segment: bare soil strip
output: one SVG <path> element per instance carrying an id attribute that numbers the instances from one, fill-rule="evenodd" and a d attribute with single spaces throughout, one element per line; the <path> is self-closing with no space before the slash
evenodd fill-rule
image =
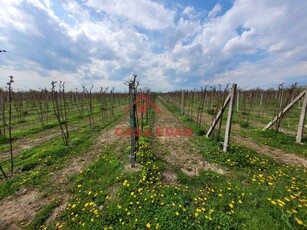
<path id="1" fill-rule="evenodd" d="M 34 218 L 37 212 L 42 208 L 43 208 L 47 201 L 41 201 L 40 193 L 36 190 L 23 189 L 25 190 L 20 191 L 17 195 L 6 198 L 0 203 L 0 210 L 1 208 L 0 217 L 0 230 L 9 230 L 22 229 L 30 220 Z"/>
<path id="2" fill-rule="evenodd" d="M 126 127 L 128 123 L 128 117 L 125 115 L 117 124 L 115 127 L 111 126 L 103 130 L 90 149 L 87 153 L 75 158 L 64 168 L 51 174 L 53 183 L 49 186 L 56 187 L 56 193 L 46 198 L 42 197 L 42 193 L 33 189 L 25 189 L 15 194 L 0 201 L 0 230 L 18 229 L 22 229 L 33 220 L 39 210 L 55 198 L 61 198 L 62 202 L 54 211 L 47 221 L 48 223 L 53 221 L 65 207 L 69 198 L 69 194 L 66 190 L 69 177 L 88 167 L 92 163 L 99 159 L 102 148 L 111 144 L 117 141 L 117 148 L 127 142 L 126 138 L 116 136 L 114 132 L 116 127 Z"/>
<path id="3" fill-rule="evenodd" d="M 200 154 L 195 147 L 188 139 L 194 137 L 182 136 L 162 136 L 157 136 L 156 141 L 154 144 L 154 152 L 168 163 L 167 170 L 163 174 L 164 179 L 167 183 L 172 184 L 176 184 L 176 176 L 175 169 L 180 169 L 181 171 L 189 176 L 195 176 L 199 175 L 200 170 L 211 170 L 220 174 L 224 174 L 228 172 L 220 166 L 207 162 Z M 157 105 L 162 111 L 161 113 L 156 113 L 155 117 L 154 128 L 155 131 L 158 128 L 178 128 L 182 129 L 190 127 L 185 127 L 183 123 L 177 118 L 160 102 L 158 102 Z"/>
<path id="4" fill-rule="evenodd" d="M 257 144 L 253 142 L 250 138 L 245 138 L 234 134 L 232 138 L 235 143 L 241 144 L 239 145 L 244 145 L 255 150 L 256 152 L 270 157 L 280 162 L 281 162 L 292 165 L 307 168 L 307 161 L 305 158 L 297 156 L 297 155 L 286 153 L 280 149 L 272 148 L 268 146 L 261 144 Z"/>

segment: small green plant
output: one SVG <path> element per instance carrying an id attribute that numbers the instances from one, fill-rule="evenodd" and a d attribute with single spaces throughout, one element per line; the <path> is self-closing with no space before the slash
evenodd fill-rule
<path id="1" fill-rule="evenodd" d="M 206 131 L 203 129 L 198 129 L 197 134 L 199 135 L 197 136 L 202 136 L 206 135 Z"/>
<path id="2" fill-rule="evenodd" d="M 210 115 L 216 115 L 217 113 L 217 111 L 212 109 L 208 109 L 210 110 L 207 110 L 207 113 Z"/>
<path id="3" fill-rule="evenodd" d="M 240 127 L 245 128 L 249 127 L 249 122 L 239 122 L 240 126 Z"/>

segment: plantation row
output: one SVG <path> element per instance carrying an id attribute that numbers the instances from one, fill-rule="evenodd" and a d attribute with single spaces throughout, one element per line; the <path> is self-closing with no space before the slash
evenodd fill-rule
<path id="1" fill-rule="evenodd" d="M 121 137 L 111 144 L 102 148 L 99 159 L 86 170 L 82 170 L 71 179 L 71 196 L 66 207 L 60 215 L 53 223 L 40 225 L 43 221 L 34 221 L 30 225 L 47 229 L 155 229 L 303 229 L 306 225 L 306 170 L 277 162 L 250 149 L 243 146 L 233 145 L 227 154 L 221 152 L 219 141 L 210 140 L 201 135 L 196 135 L 199 129 L 196 122 L 180 114 L 180 110 L 160 97 L 155 102 L 162 111 L 158 113 L 152 110 L 147 127 L 152 130 L 165 125 L 180 127 L 190 127 L 193 131 L 193 138 L 177 138 L 155 135 L 148 137 L 140 137 L 137 153 L 137 164 L 143 166 L 137 171 L 127 171 L 128 159 L 122 156 L 129 153 L 128 140 L 120 147 Z M 190 165 L 186 165 L 191 159 L 197 160 Z"/>
<path id="2" fill-rule="evenodd" d="M 266 90 L 256 89 L 248 90 L 238 89 L 237 92 L 234 109 L 237 113 L 237 121 L 242 127 L 257 123 L 258 126 L 266 124 L 297 96 L 306 89 L 303 87 L 299 87 L 295 84 L 290 87 L 286 88 L 282 85 L 279 86 L 278 90 L 270 89 Z M 181 111 L 181 113 L 190 116 L 196 116 L 201 118 L 197 122 L 201 125 L 202 121 L 201 117 L 204 112 L 214 116 L 221 107 L 229 91 L 228 85 L 224 90 L 214 87 L 207 87 L 199 91 L 195 90 L 189 91 L 178 91 L 166 93 L 166 95 Z M 275 130 L 278 131 L 293 132 L 297 127 L 300 111 L 304 98 L 302 98 L 292 110 L 275 125 Z"/>
<path id="3" fill-rule="evenodd" d="M 267 90 L 238 91 L 234 103 L 233 117 L 232 118 L 231 143 L 241 143 L 258 146 L 265 145 L 291 153 L 307 157 L 307 152 L 305 146 L 300 144 L 296 143 L 296 135 L 303 103 L 301 101 L 305 99 L 303 97 L 296 105 L 284 115 L 273 125 L 271 129 L 264 132 L 263 129 L 288 103 L 305 89 L 296 88 L 294 86 L 289 89 L 285 89 L 277 91 Z M 163 96 L 166 100 L 180 110 L 181 115 L 185 115 L 186 117 L 195 121 L 198 126 L 198 132 L 205 136 L 218 112 L 222 107 L 229 90 L 220 91 L 208 90 L 205 89 L 201 91 L 185 91 L 165 93 Z M 226 110 L 213 131 L 212 137 L 219 141 L 223 140 L 225 133 L 224 131 L 226 123 L 228 108 Z M 304 132 L 302 142 L 306 142 L 306 132 Z"/>
<path id="4" fill-rule="evenodd" d="M 262 131 L 263 126 L 272 119 L 270 109 L 278 103 L 278 94 L 284 102 L 288 96 L 295 97 L 301 89 L 297 88 L 292 90 L 292 94 L 287 94 L 287 89 L 271 92 L 260 91 L 260 96 L 254 91 L 239 91 L 239 99 L 236 100 L 230 144 L 227 153 L 222 152 L 221 141 L 224 137 L 225 115 L 220 122 L 211 137 L 206 139 L 205 135 L 228 92 L 215 89 L 196 91 L 185 91 L 157 94 L 138 90 L 134 76 L 134 84 L 129 83 L 129 93 L 118 93 L 101 89 L 99 93 L 83 88 L 82 92 L 65 92 L 65 85 L 53 82 L 51 92 L 45 89 L 40 91 L 16 92 L 8 88 L 6 92 L 1 92 L 3 117 L 5 121 L 1 131 L 2 141 L 0 150 L 1 168 L 8 178 L 2 177 L 0 183 L 0 225 L 7 229 L 181 229 L 301 229 L 307 228 L 306 170 L 302 156 L 307 156 L 305 145 L 296 144 L 294 135 L 289 130 L 294 131 L 302 102 L 286 115 L 280 125 L 278 130 L 283 131 L 285 122 L 291 122 L 292 126 L 287 129 L 288 134 L 271 130 Z M 276 157 L 282 153 L 290 153 L 291 157 L 301 160 L 302 165 L 296 161 Z M 267 107 L 264 99 L 271 95 Z M 274 154 L 267 154 L 268 146 Z M 13 164 L 13 173 L 9 174 Z M 261 106 L 263 113 L 258 113 Z M 263 101 L 260 107 L 261 96 Z"/>
<path id="5" fill-rule="evenodd" d="M 52 82 L 52 87 L 50 92 L 45 89 L 40 91 L 18 92 L 14 92 L 12 86 L 14 82 L 12 76 L 6 92 L 0 90 L 1 106 L 1 116 L 2 124 L 0 128 L 1 153 L 0 154 L 0 168 L 3 176 L 7 178 L 6 168 L 8 163 L 8 158 L 10 155 L 10 174 L 13 175 L 14 171 L 14 158 L 23 152 L 19 145 L 20 138 L 28 138 L 34 136 L 40 136 L 41 141 L 33 141 L 42 144 L 49 140 L 44 138 L 45 133 L 50 133 L 49 129 L 54 134 L 49 137 L 52 139 L 58 137 L 57 132 L 54 132 L 54 128 L 59 127 L 61 137 L 65 145 L 69 147 L 70 141 L 70 131 L 75 131 L 83 128 L 87 123 L 90 128 L 94 128 L 96 122 L 105 125 L 115 119 L 115 113 L 123 113 L 117 110 L 127 99 L 127 94 L 121 93 L 115 93 L 113 88 L 109 93 L 106 89 L 102 89 L 97 93 L 92 93 L 93 85 L 89 92 L 84 86 L 82 92 L 65 92 L 65 86 L 64 82 L 60 82 L 56 90 L 56 82 Z M 37 145 L 32 146 L 37 148 Z M 32 148 L 31 146 L 26 148 Z"/>

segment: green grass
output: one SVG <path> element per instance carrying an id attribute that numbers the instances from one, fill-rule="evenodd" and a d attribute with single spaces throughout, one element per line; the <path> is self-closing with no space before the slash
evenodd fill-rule
<path id="1" fill-rule="evenodd" d="M 239 114 L 245 113 L 240 111 L 238 112 L 234 112 L 233 123 L 238 123 L 241 128 L 238 132 L 240 136 L 248 137 L 252 139 L 256 143 L 267 145 L 273 148 L 280 149 L 288 153 L 296 154 L 302 156 L 307 157 L 307 150 L 305 144 L 301 145 L 301 144 L 296 143 L 295 136 L 280 132 L 276 132 L 272 130 L 268 130 L 263 133 L 262 129 L 272 118 L 263 118 L 258 116 L 254 114 L 250 114 L 250 123 L 242 119 L 242 115 Z M 281 125 L 283 127 L 288 128 L 285 126 L 294 127 L 298 124 L 298 118 L 300 114 L 300 110 L 295 107 L 287 113 Z M 181 116 L 178 108 L 171 104 L 163 100 L 166 105 L 172 112 L 178 116 Z M 205 131 L 209 128 L 208 124 L 202 124 L 202 127 L 200 129 L 196 129 L 195 132 L 201 132 Z M 256 121 L 264 123 L 263 127 L 253 127 L 252 123 L 253 120 Z M 185 115 L 183 117 L 183 121 L 188 121 L 190 118 Z M 228 117 L 224 115 L 222 119 L 225 125 L 227 118 Z M 208 115 L 214 115 L 209 110 L 206 115 L 205 113 L 204 116 Z M 195 126 L 192 121 L 189 125 Z M 307 141 L 306 137 L 304 137 L 303 142 Z M 223 131 L 222 129 L 221 138 L 223 135 Z M 223 113 L 227 113 L 227 109 L 226 111 Z"/>
<path id="2" fill-rule="evenodd" d="M 242 204 L 235 202 L 234 207 L 238 206 L 239 210 L 235 211 L 232 218 L 243 223 L 239 228 L 248 229 L 300 229 L 299 220 L 302 220 L 306 224 L 307 205 L 306 198 L 307 191 L 306 186 L 306 170 L 288 165 L 279 163 L 263 155 L 260 155 L 251 149 L 241 146 L 232 145 L 226 154 L 221 151 L 220 143 L 215 141 L 210 140 L 202 136 L 198 136 L 190 140 L 198 147 L 205 159 L 210 162 L 214 162 L 228 169 L 230 174 L 223 176 L 217 176 L 212 178 L 212 172 L 207 175 L 204 171 L 199 177 L 189 178 L 179 170 L 178 177 L 182 183 L 197 186 L 212 185 L 214 191 L 232 191 L 226 195 L 231 196 L 234 192 L 236 197 L 240 197 L 240 191 L 244 191 L 245 203 L 241 198 Z M 285 135 L 279 133 L 277 139 L 281 142 L 293 146 L 293 139 L 289 140 Z M 198 131 L 193 121 L 188 121 L 183 115 L 182 119 L 186 127 L 190 127 L 194 129 L 194 133 Z M 276 138 L 275 134 L 263 132 L 262 134 L 267 138 L 274 134 L 272 139 Z M 234 191 L 232 186 L 228 187 L 229 183 L 234 184 L 238 191 Z M 170 108 L 177 113 L 176 109 L 170 105 Z M 298 148 L 304 149 L 300 144 Z M 287 138 L 285 141 L 281 138 Z M 257 132 L 256 136 L 260 135 Z"/>
<path id="3" fill-rule="evenodd" d="M 109 146 L 101 155 L 100 159 L 73 179 L 74 183 L 69 191 L 73 194 L 66 209 L 61 215 L 56 222 L 47 226 L 48 230 L 59 226 L 65 229 L 186 229 L 303 229 L 307 222 L 306 201 L 306 170 L 279 163 L 267 157 L 259 155 L 250 149 L 243 146 L 232 146 L 227 154 L 221 152 L 219 143 L 200 136 L 194 136 L 191 140 L 208 161 L 216 163 L 228 169 L 228 174 L 220 175 L 211 171 L 201 171 L 199 176 L 189 177 L 177 169 L 178 185 L 167 185 L 163 180 L 162 173 L 167 167 L 166 163 L 157 157 L 151 148 L 151 141 L 147 138 L 142 138 L 137 160 L 143 165 L 142 171 L 135 173 L 123 173 L 122 154 L 126 154 L 123 146 L 123 153 L 113 152 L 113 147 Z M 184 124 L 196 130 L 196 124 L 185 117 L 181 117 Z"/>
<path id="4" fill-rule="evenodd" d="M 207 148 L 203 151 L 204 156 L 214 155 L 215 161 L 225 165 L 232 172 L 228 175 L 223 176 L 210 171 L 202 171 L 199 176 L 189 177 L 179 170 L 177 172 L 179 185 L 167 185 L 162 180 L 162 172 L 165 167 L 164 163 L 154 155 L 147 140 L 141 146 L 138 159 L 144 167 L 139 173 L 122 173 L 123 166 L 118 159 L 117 154 L 112 151 L 112 146 L 103 152 L 99 160 L 72 180 L 76 182 L 70 187 L 73 195 L 66 209 L 54 224 L 47 227 L 50 229 L 56 226 L 63 226 L 63 229 L 145 229 L 149 227 L 155 229 L 277 229 L 300 229 L 299 220 L 306 222 L 306 193 L 304 171 L 285 165 L 278 164 L 274 161 L 264 157 L 260 157 L 246 148 L 240 147 L 233 148 L 229 154 L 222 154 L 213 141 L 211 148 Z"/>
<path id="5" fill-rule="evenodd" d="M 292 153 L 306 157 L 307 157 L 307 149 L 305 145 L 306 144 L 300 144 L 296 143 L 296 140 L 294 136 L 272 130 L 269 130 L 263 131 L 260 129 L 253 128 L 251 127 L 252 128 L 243 129 L 239 131 L 241 136 L 247 136 L 259 143 L 270 146 L 270 147 L 280 149 L 286 151 L 284 152 Z M 306 142 L 306 138 L 304 138 L 303 142 Z"/>
<path id="6" fill-rule="evenodd" d="M 54 208 L 52 204 L 47 205 L 36 217 L 28 229 L 44 228 L 49 229 L 184 229 L 302 229 L 307 228 L 307 191 L 306 170 L 277 162 L 244 146 L 231 145 L 228 153 L 222 153 L 219 142 L 208 139 L 201 135 L 195 135 L 190 140 L 206 160 L 226 169 L 228 173 L 221 175 L 209 170 L 200 172 L 198 176 L 189 177 L 178 168 L 176 170 L 178 184 L 172 185 L 165 183 L 162 176 L 168 165 L 153 152 L 150 138 L 140 138 L 140 146 L 137 156 L 137 160 L 143 167 L 141 171 L 133 173 L 123 171 L 129 149 L 125 146 L 118 146 L 116 142 L 109 146 L 105 146 L 98 160 L 78 174 L 71 177 L 68 190 L 71 194 L 69 202 L 66 208 L 54 222 L 47 225 L 44 223 Z M 6 182 L 12 186 L 29 177 L 34 179 L 25 182 L 25 186 L 47 186 L 50 181 L 41 179 L 39 174 L 51 172 L 58 167 L 64 167 L 65 163 L 76 154 L 86 150 L 92 143 L 89 137 L 92 131 L 86 129 L 72 137 L 73 146 L 68 148 L 50 141 L 43 152 L 43 145 L 34 152 L 25 155 L 20 167 L 29 167 L 24 172 L 20 180 L 15 177 Z M 194 133 L 206 131 L 198 129 L 194 121 L 185 116 L 180 116 L 176 108 L 164 102 L 176 116 L 180 117 L 181 121 L 185 126 L 193 129 Z M 151 114 L 149 127 L 151 128 L 154 114 Z M 41 159 L 40 164 L 36 166 L 36 159 Z M 37 179 L 37 183 L 31 183 Z"/>
<path id="7" fill-rule="evenodd" d="M 46 187 L 50 182 L 48 174 L 64 167 L 71 158 L 77 155 L 85 154 L 93 143 L 98 134 L 107 126 L 113 125 L 114 121 L 106 125 L 98 124 L 92 129 L 86 126 L 72 133 L 71 134 L 71 145 L 68 147 L 63 144 L 61 137 L 57 137 L 50 140 L 29 150 L 26 150 L 20 155 L 14 158 L 14 167 L 15 175 L 6 180 L 0 184 L 0 200 L 8 196 L 13 194 L 22 187 L 37 187 L 42 189 Z M 10 166 L 10 162 L 8 161 L 2 165 L 4 170 L 8 173 Z M 120 115 L 116 117 L 115 123 L 119 117 Z"/>
<path id="8" fill-rule="evenodd" d="M 55 208 L 61 203 L 59 199 L 54 199 L 56 200 L 53 200 L 38 212 L 33 221 L 25 227 L 26 230 L 39 229 L 42 224 L 47 220 L 52 213 Z"/>

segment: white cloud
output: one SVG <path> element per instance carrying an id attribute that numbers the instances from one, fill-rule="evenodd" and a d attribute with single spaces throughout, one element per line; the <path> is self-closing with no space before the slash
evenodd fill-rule
<path id="1" fill-rule="evenodd" d="M 87 0 L 89 1 L 84 1 L 86 5 L 91 7 L 95 9 L 99 12 L 105 12 L 105 13 L 121 17 L 128 20 L 132 25 L 137 26 L 143 27 L 147 29 L 154 30 L 165 29 L 173 25 L 173 20 L 175 12 L 173 10 L 167 9 L 162 5 L 150 0 L 134 0 L 130 1 L 120 0 L 106 0 L 102 2 L 98 0 Z"/>
<path id="2" fill-rule="evenodd" d="M 216 4 L 212 10 L 208 13 L 208 17 L 211 18 L 211 17 L 215 17 L 220 13 L 222 9 L 222 5 L 219 3 L 217 4 Z"/>
<path id="3" fill-rule="evenodd" d="M 264 68 L 272 75 L 267 74 L 264 78 L 268 84 L 274 84 L 279 80 L 290 81 L 295 78 L 303 82 L 302 73 L 295 72 L 291 73 L 297 66 L 297 60 L 307 59 L 305 42 L 303 40 L 307 40 L 307 34 L 302 31 L 303 25 L 306 24 L 306 16 L 303 15 L 303 9 L 307 9 L 307 3 L 292 3 L 285 1 L 279 3 L 270 1 L 263 1 L 239 0 L 223 15 L 209 20 L 204 23 L 202 31 L 191 44 L 200 44 L 203 48 L 203 54 L 198 63 L 199 68 L 198 70 L 199 76 L 206 78 L 205 82 L 217 83 L 224 82 L 230 83 L 238 80 L 239 72 L 241 81 L 245 78 L 246 82 L 250 80 L 250 71 L 257 72 Z M 251 84 L 256 85 L 263 85 L 264 80 L 259 77 L 255 77 Z M 278 61 L 279 65 L 271 66 L 272 60 Z M 264 60 L 262 65 L 257 64 L 257 59 Z M 241 68 L 248 63 L 249 68 Z M 253 54 L 253 57 L 245 56 Z M 281 71 L 275 71 L 276 67 Z M 239 32 L 240 28 L 245 30 Z M 284 77 L 277 77 L 278 74 Z"/>
<path id="4" fill-rule="evenodd" d="M 229 83 L 236 83 L 242 88 L 249 86 L 249 88 L 259 87 L 268 88 L 273 86 L 277 86 L 281 83 L 293 83 L 305 76 L 307 69 L 307 61 L 298 62 L 286 68 L 281 68 L 277 61 L 274 64 L 274 60 L 263 60 L 256 63 L 247 63 L 249 62 L 242 63 L 236 68 L 232 70 L 222 73 L 215 75 L 212 80 L 201 80 L 201 84 L 204 86 L 209 84 L 210 85 L 215 85 L 220 84 L 224 86 Z M 268 61 L 271 61 L 271 66 L 266 65 Z"/>
<path id="5" fill-rule="evenodd" d="M 188 7 L 185 7 L 182 13 L 182 14 L 190 16 L 188 15 L 191 15 L 193 12 L 194 14 L 194 7 L 190 6 L 186 6 Z"/>
<path id="6" fill-rule="evenodd" d="M 0 1 L 1 5 L 0 24 L 0 28 L 5 29 L 8 27 L 12 27 L 21 32 L 26 33 L 36 33 L 37 31 L 35 27 L 33 25 L 34 20 L 35 22 L 35 18 L 26 12 L 21 12 L 18 8 L 18 6 L 23 2 L 21 1 Z"/>
<path id="7" fill-rule="evenodd" d="M 253 54 L 257 52 L 256 47 L 257 49 L 256 44 L 253 44 L 253 37 L 255 34 L 255 29 L 251 29 L 251 30 L 243 32 L 242 34 L 232 38 L 228 41 L 226 43 L 223 48 L 223 52 L 228 52 L 237 53 L 241 55 L 246 54 Z"/>
<path id="8" fill-rule="evenodd" d="M 305 30 L 307 18 L 304 13 L 307 9 L 307 2 L 290 2 L 286 0 L 275 1 L 259 0 L 238 0 L 227 10 L 218 2 L 207 15 L 208 9 L 201 9 L 192 5 L 179 6 L 159 1 L 141 0 L 137 1 L 109 0 L 104 1 L 92 0 L 78 2 L 67 0 L 60 4 L 47 0 L 8 1 L 0 0 L 2 6 L 6 9 L 0 17 L 0 34 L 1 48 L 8 49 L 8 53 L 1 55 L 0 65 L 6 67 L 0 69 L 1 76 L 13 75 L 24 84 L 24 88 L 32 86 L 25 81 L 41 87 L 53 79 L 69 81 L 73 87 L 93 83 L 126 88 L 123 84 L 126 78 L 134 73 L 138 74 L 142 85 L 156 89 L 170 90 L 185 87 L 193 88 L 209 82 L 213 84 L 238 82 L 244 84 L 249 82 L 255 86 L 268 84 L 275 85 L 281 81 L 296 81 L 305 82 L 303 73 L 306 72 L 307 48 L 306 42 L 307 38 Z"/>

